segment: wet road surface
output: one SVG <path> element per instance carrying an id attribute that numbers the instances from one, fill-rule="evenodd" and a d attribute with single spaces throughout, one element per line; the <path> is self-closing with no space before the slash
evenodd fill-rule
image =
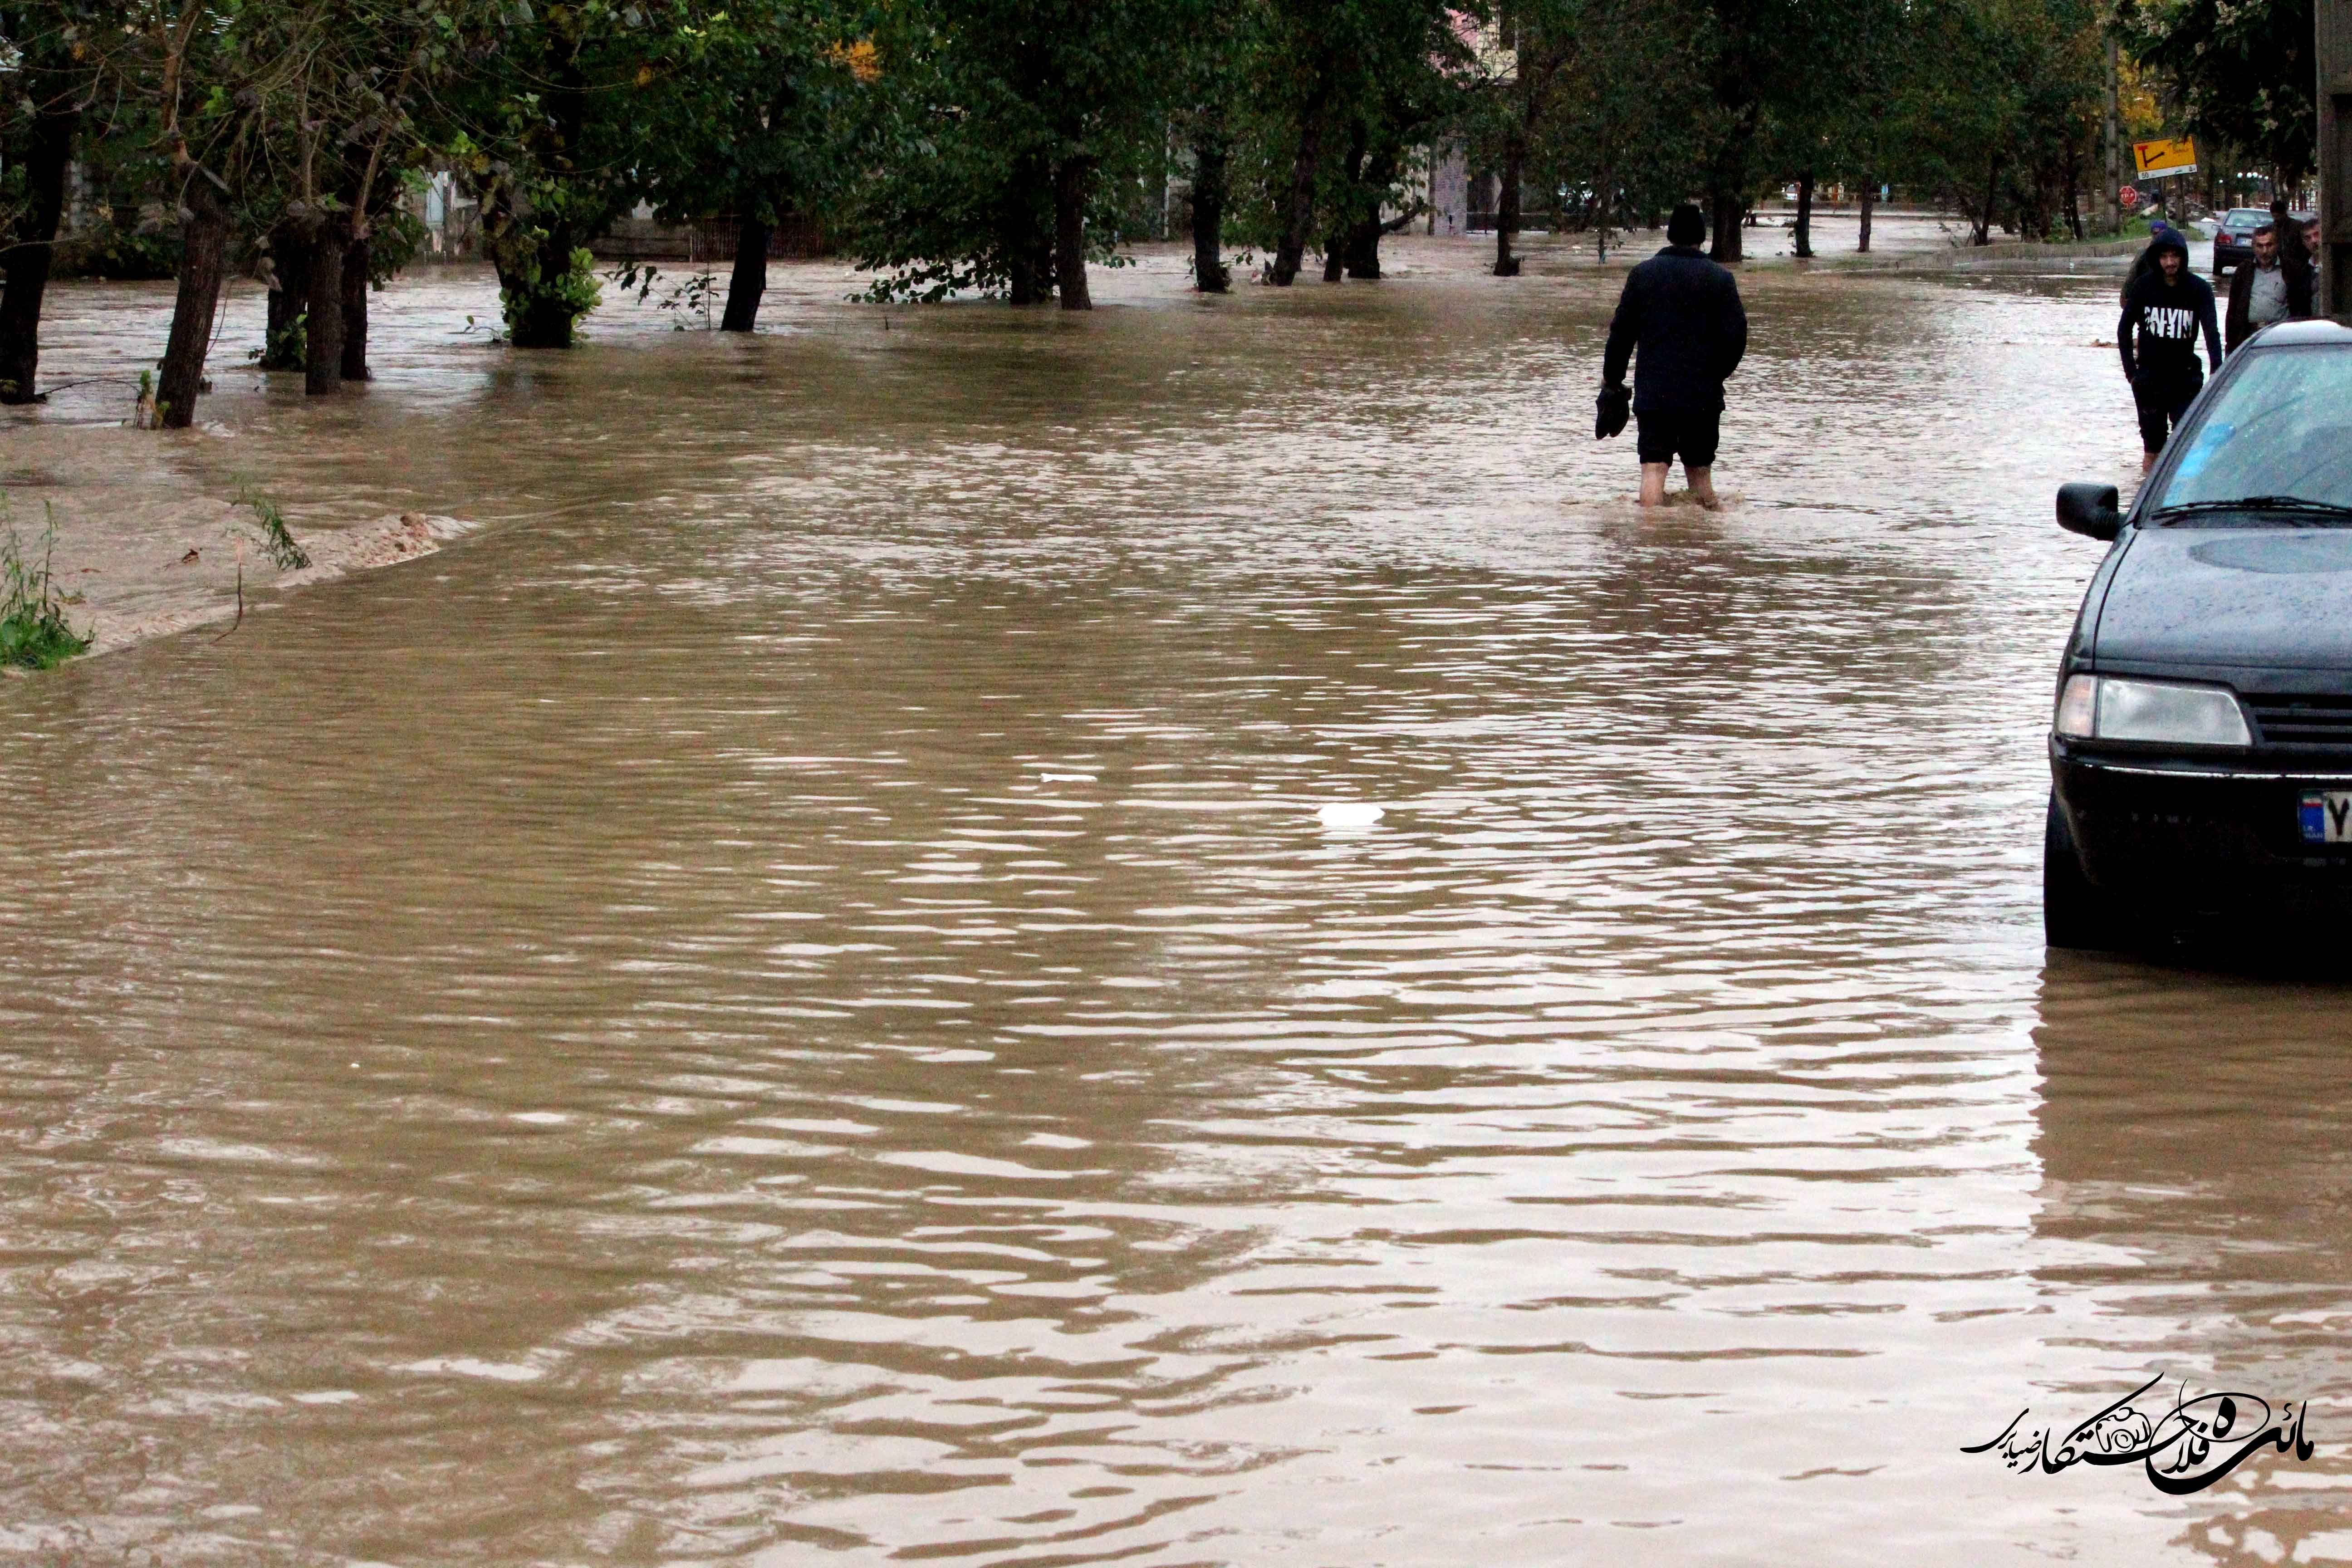
<path id="1" fill-rule="evenodd" d="M 440 274 L 379 297 L 378 384 L 325 408 L 230 369 L 177 460 L 208 482 L 257 474 L 299 521 L 420 507 L 486 525 L 432 562 L 310 591 L 217 644 L 188 637 L 0 688 L 0 1559 L 85 1562 L 1288 1563 L 2224 1562 L 2352 1559 L 2345 996 L 2331 986 L 2043 954 L 2036 903 L 2050 677 L 2095 547 L 2048 521 L 2054 484 L 2136 468 L 2107 280 L 1859 280 L 1758 272 L 1719 477 L 1732 510 L 1639 514 L 1631 447 L 1588 437 L 1610 281 L 1446 278 L 1190 301 L 1162 275 L 1114 278 L 1096 315 L 845 308 L 824 279 L 771 293 L 770 331 L 743 342 L 616 310 L 572 356 L 516 355 L 448 334 L 489 306 L 478 277 Z M 2314 1403 L 2312 1464 L 2254 1463 L 2196 1499 L 2162 1498 L 2133 1469 L 2019 1476 L 1961 1452 L 2026 1407 L 2079 1418 L 2156 1373 Z M 69 295 L 63 353 L 103 374 L 161 341 L 157 295 Z M 88 390 L 39 418 L 106 414 Z"/>

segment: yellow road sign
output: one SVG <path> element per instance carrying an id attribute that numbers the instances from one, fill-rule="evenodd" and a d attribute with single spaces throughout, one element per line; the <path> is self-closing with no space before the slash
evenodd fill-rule
<path id="1" fill-rule="evenodd" d="M 2134 142 L 2133 149 L 2137 174 L 2142 178 L 2189 174 L 2196 172 L 2197 163 L 2193 138 L 2155 140 Z"/>

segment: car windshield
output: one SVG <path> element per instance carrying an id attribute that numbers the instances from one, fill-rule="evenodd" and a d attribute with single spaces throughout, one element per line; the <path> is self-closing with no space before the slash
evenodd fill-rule
<path id="1" fill-rule="evenodd" d="M 2255 351 L 2177 439 L 2189 443 L 2149 515 L 2186 507 L 2219 513 L 2231 502 L 2256 500 L 2278 510 L 2288 501 L 2307 503 L 2302 510 L 2315 517 L 2332 509 L 2352 522 L 2352 353 L 2338 346 L 2315 346 Z"/>

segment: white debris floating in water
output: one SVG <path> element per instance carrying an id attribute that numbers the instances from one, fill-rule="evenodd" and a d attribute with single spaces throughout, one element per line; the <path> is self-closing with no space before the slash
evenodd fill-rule
<path id="1" fill-rule="evenodd" d="M 1322 805 L 1316 815 L 1326 828 L 1370 826 L 1384 816 L 1384 808 L 1375 804 L 1359 802 L 1338 802 Z"/>

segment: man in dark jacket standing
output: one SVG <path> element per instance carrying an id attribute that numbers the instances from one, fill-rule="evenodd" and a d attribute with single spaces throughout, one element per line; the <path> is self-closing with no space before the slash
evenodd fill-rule
<path id="1" fill-rule="evenodd" d="M 2314 269 L 2298 247 L 2294 255 L 2284 254 L 2280 228 L 2274 221 L 2255 229 L 2251 238 L 2254 262 L 2233 268 L 2224 319 L 2224 348 L 2232 353 L 2259 328 L 2277 321 L 2306 319 L 2313 315 Z"/>
<path id="2" fill-rule="evenodd" d="M 2200 330 L 2209 363 L 2217 370 L 2222 358 L 2212 289 L 2189 268 L 2186 243 L 2169 229 L 2151 241 L 2126 289 L 2117 341 L 2124 370 L 2133 391 L 2144 447 L 2143 474 L 2152 468 L 2168 438 L 2203 384 L 2204 373 L 2195 355 Z"/>
<path id="3" fill-rule="evenodd" d="M 1623 380 L 1631 359 L 1634 374 L 1631 402 L 1642 468 L 1641 504 L 1662 506 L 1672 461 L 1680 457 L 1693 496 L 1709 510 L 1719 505 L 1711 479 L 1724 401 L 1723 384 L 1745 355 L 1747 323 L 1733 275 L 1701 254 L 1706 223 L 1697 206 L 1686 204 L 1675 208 L 1667 227 L 1668 247 L 1631 270 L 1610 329 L 1604 358 L 1601 430 L 1610 435 L 1620 429 L 1626 394 Z"/>

